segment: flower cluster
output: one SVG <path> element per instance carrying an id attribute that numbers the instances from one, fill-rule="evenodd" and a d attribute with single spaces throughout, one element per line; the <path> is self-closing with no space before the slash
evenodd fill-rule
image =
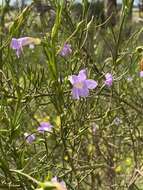
<path id="1" fill-rule="evenodd" d="M 49 122 L 41 122 L 37 129 L 39 133 L 43 133 L 44 135 L 44 132 L 51 132 L 53 127 Z M 36 138 L 34 134 L 30 134 L 26 133 L 24 135 L 27 143 L 31 144 Z"/>
<path id="2" fill-rule="evenodd" d="M 84 69 L 78 72 L 80 73 L 77 75 L 73 75 L 69 77 L 69 80 L 73 86 L 72 91 L 72 95 L 73 99 L 78 99 L 81 97 L 87 97 L 89 94 L 89 90 L 94 89 L 98 86 L 98 84 L 95 80 L 89 79 L 87 79 L 87 77 L 86 70 Z M 35 44 L 40 44 L 41 42 L 41 40 L 37 38 L 27 37 L 24 37 L 20 38 L 12 38 L 11 45 L 10 45 L 12 49 L 16 50 L 16 54 L 19 59 L 20 55 L 23 51 L 23 47 L 29 45 L 30 49 L 31 47 L 33 48 Z M 65 43 L 62 49 L 60 50 L 59 55 L 63 56 L 61 57 L 66 57 L 72 53 L 72 49 L 70 44 L 66 43 Z M 107 87 L 111 87 L 113 83 L 113 77 L 111 73 L 107 73 L 106 75 L 105 73 L 105 79 L 104 83 Z M 43 123 L 38 127 L 39 132 L 47 131 L 51 131 L 52 128 L 53 127 L 47 124 Z M 143 77 L 143 72 L 141 69 L 140 73 L 140 77 Z"/>
<path id="3" fill-rule="evenodd" d="M 87 79 L 87 77 L 86 70 L 84 69 L 80 71 L 78 75 L 73 75 L 69 77 L 69 80 L 73 86 L 72 91 L 72 96 L 74 99 L 78 99 L 81 97 L 87 97 L 89 94 L 89 89 L 94 89 L 97 87 L 98 83 L 95 81 L 91 79 Z M 16 50 L 16 54 L 19 59 L 20 55 L 23 51 L 23 47 L 28 45 L 33 48 L 34 44 L 40 44 L 41 42 L 41 40 L 37 38 L 27 37 L 22 37 L 22 38 L 15 39 L 17 38 L 12 38 L 11 45 L 10 45 L 12 49 Z M 65 43 L 62 49 L 59 53 L 62 57 L 65 57 L 71 54 L 72 52 L 71 45 L 67 43 Z M 105 76 L 105 85 L 108 85 L 106 86 L 111 87 L 113 82 L 113 79 L 112 74 L 108 73 Z M 42 132 L 45 127 L 47 127 L 47 124 L 42 123 L 38 130 Z M 51 130 L 52 127 L 49 128 L 45 130 Z M 141 77 L 141 74 L 140 75 Z"/>
<path id="4" fill-rule="evenodd" d="M 89 89 L 95 89 L 98 85 L 98 84 L 95 80 L 89 79 L 87 79 L 87 77 L 86 70 L 84 69 L 80 71 L 78 75 L 73 75 L 69 77 L 69 80 L 70 82 L 73 86 L 72 91 L 72 95 L 73 99 L 79 99 L 81 97 L 87 97 L 89 94 Z M 113 77 L 111 73 L 107 73 L 105 76 L 105 82 L 104 82 L 106 86 L 111 87 L 113 83 Z"/>

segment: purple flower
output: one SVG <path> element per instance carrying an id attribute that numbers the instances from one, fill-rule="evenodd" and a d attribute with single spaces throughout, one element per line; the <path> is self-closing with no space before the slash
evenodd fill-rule
<path id="1" fill-rule="evenodd" d="M 16 39 L 18 38 L 12 38 L 12 40 L 10 46 L 12 49 L 16 50 L 16 54 L 19 59 L 21 52 L 22 54 L 23 48 L 23 46 L 25 46 L 33 44 L 33 45 L 36 44 L 40 44 L 41 42 L 41 40 L 37 38 L 27 37 L 24 37 L 20 38 Z"/>
<path id="2" fill-rule="evenodd" d="M 72 52 L 71 45 L 66 43 L 65 43 L 62 49 L 59 54 L 63 57 L 65 57 L 71 54 Z"/>
<path id="3" fill-rule="evenodd" d="M 87 97 L 89 94 L 89 89 L 93 89 L 97 87 L 97 85 L 98 85 L 96 81 L 89 79 L 87 79 L 86 70 L 84 69 L 80 71 L 78 75 L 73 75 L 69 77 L 69 80 L 73 86 L 72 91 L 72 95 L 73 99 L 79 99 L 81 97 Z"/>
<path id="4" fill-rule="evenodd" d="M 58 182 L 58 180 L 57 176 L 54 177 L 50 180 L 53 182 Z"/>
<path id="5" fill-rule="evenodd" d="M 38 126 L 38 131 L 41 133 L 47 132 L 51 132 L 53 127 L 49 122 L 41 122 L 39 128 Z"/>
<path id="6" fill-rule="evenodd" d="M 142 79 L 143 75 L 143 71 L 140 71 L 140 76 Z"/>
<path id="7" fill-rule="evenodd" d="M 106 81 L 105 79 L 105 85 L 108 85 L 106 86 L 111 87 L 113 82 L 113 78 L 111 73 L 107 73 L 105 76 Z"/>
<path id="8" fill-rule="evenodd" d="M 94 134 L 96 134 L 97 128 L 97 127 L 96 123 L 93 123 L 92 126 L 92 130 Z"/>
<path id="9" fill-rule="evenodd" d="M 51 181 L 55 186 L 56 186 L 57 190 L 67 190 L 67 189 L 66 185 L 64 181 L 59 182 L 57 178 L 57 176 L 56 176 L 52 178 Z"/>
<path id="10" fill-rule="evenodd" d="M 27 143 L 31 144 L 36 138 L 34 134 L 32 134 L 24 133 L 25 138 Z"/>
<path id="11" fill-rule="evenodd" d="M 117 126 L 121 124 L 122 122 L 122 121 L 119 117 L 115 117 L 113 121 L 113 125 L 114 124 Z"/>
<path id="12" fill-rule="evenodd" d="M 133 81 L 133 77 L 129 76 L 127 79 L 128 83 L 129 82 Z"/>

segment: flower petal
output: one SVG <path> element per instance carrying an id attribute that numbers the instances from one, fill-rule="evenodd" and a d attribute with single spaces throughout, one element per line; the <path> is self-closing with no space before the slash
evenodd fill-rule
<path id="1" fill-rule="evenodd" d="M 83 97 L 87 97 L 89 95 L 89 91 L 87 87 L 85 87 L 81 89 L 78 89 L 78 92 L 79 96 Z"/>
<path id="2" fill-rule="evenodd" d="M 26 46 L 26 45 L 30 44 L 30 37 L 23 37 L 18 39 L 18 43 L 22 46 Z"/>
<path id="3" fill-rule="evenodd" d="M 64 43 L 64 47 L 62 49 L 59 54 L 64 57 L 67 56 L 72 53 L 71 45 L 66 43 L 65 45 Z"/>
<path id="4" fill-rule="evenodd" d="M 104 83 L 106 84 L 104 85 L 108 85 L 106 86 L 111 87 L 113 82 L 113 77 L 111 73 L 107 73 L 105 76 L 105 80 L 106 79 Z"/>
<path id="5" fill-rule="evenodd" d="M 84 69 L 80 71 L 78 75 L 79 80 L 82 81 L 86 80 L 87 76 L 86 71 L 86 69 Z"/>
<path id="6" fill-rule="evenodd" d="M 53 127 L 49 122 L 41 122 L 39 128 L 38 126 L 38 131 L 43 133 L 44 132 L 51 132 Z"/>
<path id="7" fill-rule="evenodd" d="M 143 71 L 140 71 L 140 77 L 143 77 Z"/>
<path id="8" fill-rule="evenodd" d="M 17 57 L 19 58 L 21 53 L 22 53 L 22 49 L 17 49 L 16 52 Z"/>
<path id="9" fill-rule="evenodd" d="M 21 44 L 21 46 L 24 46 L 32 44 L 40 44 L 41 42 L 41 40 L 37 38 L 27 37 L 23 37 L 18 39 L 19 44 Z"/>
<path id="10" fill-rule="evenodd" d="M 12 49 L 19 49 L 19 44 L 17 39 L 16 38 L 12 38 L 10 46 Z"/>
<path id="11" fill-rule="evenodd" d="M 53 182 L 58 182 L 58 180 L 57 176 L 54 177 L 50 180 Z"/>
<path id="12" fill-rule="evenodd" d="M 70 76 L 69 75 L 69 80 L 71 83 L 73 85 L 78 82 L 79 82 L 78 76 L 74 75 Z"/>
<path id="13" fill-rule="evenodd" d="M 79 99 L 79 92 L 77 88 L 73 87 L 72 91 L 72 95 L 73 99 Z"/>
<path id="14" fill-rule="evenodd" d="M 34 134 L 32 134 L 24 133 L 25 138 L 27 143 L 30 143 L 31 144 L 36 138 Z"/>
<path id="15" fill-rule="evenodd" d="M 98 83 L 96 81 L 89 79 L 85 81 L 86 85 L 88 89 L 93 89 L 97 87 Z"/>

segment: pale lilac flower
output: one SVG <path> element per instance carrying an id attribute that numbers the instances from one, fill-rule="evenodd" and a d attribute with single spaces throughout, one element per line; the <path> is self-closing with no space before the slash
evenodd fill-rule
<path id="1" fill-rule="evenodd" d="M 143 71 L 140 71 L 140 76 L 142 79 L 143 75 Z"/>
<path id="2" fill-rule="evenodd" d="M 53 182 L 58 182 L 58 180 L 57 176 L 54 177 L 50 180 Z"/>
<path id="3" fill-rule="evenodd" d="M 98 85 L 96 81 L 89 79 L 87 79 L 87 77 L 86 70 L 84 69 L 80 71 L 78 75 L 73 75 L 69 77 L 69 80 L 73 86 L 72 91 L 72 95 L 73 99 L 79 99 L 81 97 L 87 97 L 89 94 L 89 89 L 93 89 L 97 87 L 97 85 Z"/>
<path id="4" fill-rule="evenodd" d="M 113 82 L 113 77 L 111 73 L 107 73 L 105 76 L 106 81 L 105 79 L 105 85 L 108 85 L 106 86 L 111 87 Z"/>
<path id="5" fill-rule="evenodd" d="M 97 127 L 96 123 L 92 123 L 92 129 L 94 134 L 96 134 L 97 128 Z"/>
<path id="6" fill-rule="evenodd" d="M 119 117 L 115 117 L 114 121 L 113 119 L 113 124 L 115 124 L 117 126 L 121 124 L 122 122 L 122 121 Z"/>
<path id="7" fill-rule="evenodd" d="M 33 44 L 40 44 L 41 42 L 41 40 L 37 38 L 28 37 L 24 37 L 20 38 L 16 39 L 18 38 L 12 38 L 10 46 L 12 49 L 16 50 L 16 54 L 19 59 L 21 52 L 22 54 L 23 48 L 23 46 L 26 46 L 31 44 L 35 45 Z"/>
<path id="8" fill-rule="evenodd" d="M 38 131 L 41 133 L 47 132 L 51 132 L 53 127 L 49 122 L 41 122 L 39 128 L 38 126 Z"/>
<path id="9" fill-rule="evenodd" d="M 64 181 L 59 182 L 57 178 L 57 176 L 56 176 L 52 178 L 51 181 L 55 186 L 56 186 L 57 190 L 67 190 L 67 189 L 66 185 Z"/>
<path id="10" fill-rule="evenodd" d="M 20 55 L 23 49 L 22 50 L 23 42 L 22 44 L 23 40 L 21 39 L 12 38 L 11 45 L 10 45 L 12 49 L 16 50 L 16 54 L 19 59 L 19 57 Z"/>
<path id="11" fill-rule="evenodd" d="M 36 138 L 34 134 L 32 134 L 24 133 L 25 138 L 27 143 L 31 144 Z"/>
<path id="12" fill-rule="evenodd" d="M 72 52 L 71 45 L 66 43 L 65 43 L 62 49 L 59 54 L 63 57 L 65 57 L 71 54 Z"/>
<path id="13" fill-rule="evenodd" d="M 133 81 L 133 77 L 129 76 L 127 79 L 128 83 L 129 82 Z"/>

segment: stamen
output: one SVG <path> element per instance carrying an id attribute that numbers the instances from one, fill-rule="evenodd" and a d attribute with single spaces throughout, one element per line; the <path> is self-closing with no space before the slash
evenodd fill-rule
<path id="1" fill-rule="evenodd" d="M 83 87 L 83 83 L 81 82 L 79 82 L 74 85 L 76 88 L 82 89 Z"/>

